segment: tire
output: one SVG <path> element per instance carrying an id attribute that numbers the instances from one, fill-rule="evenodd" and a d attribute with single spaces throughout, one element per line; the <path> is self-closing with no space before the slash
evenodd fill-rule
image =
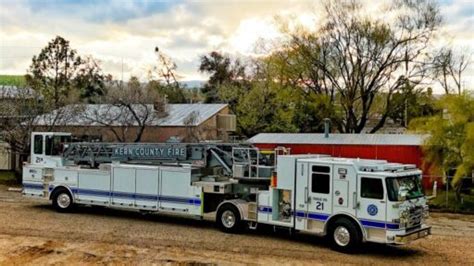
<path id="1" fill-rule="evenodd" d="M 74 205 L 72 196 L 71 195 L 67 189 L 62 188 L 55 191 L 52 197 L 52 204 L 56 211 L 61 212 L 69 212 L 73 209 Z"/>
<path id="2" fill-rule="evenodd" d="M 240 216 L 240 212 L 238 210 L 234 205 L 230 204 L 225 204 L 219 208 L 217 212 L 216 218 L 216 222 L 221 231 L 228 233 L 236 233 L 240 232 L 242 228 L 242 224 L 243 224 Z"/>
<path id="3" fill-rule="evenodd" d="M 331 244 L 331 246 L 334 250 L 346 253 L 353 253 L 361 245 L 362 239 L 362 234 L 360 230 L 356 224 L 352 221 L 346 218 L 340 218 L 330 225 L 330 229 L 327 236 Z"/>

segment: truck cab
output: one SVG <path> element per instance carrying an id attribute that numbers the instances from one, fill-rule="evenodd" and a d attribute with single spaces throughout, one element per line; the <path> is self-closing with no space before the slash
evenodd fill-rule
<path id="1" fill-rule="evenodd" d="M 62 165 L 63 162 L 62 155 L 65 145 L 71 142 L 71 133 L 55 132 L 33 132 L 31 140 L 31 164 L 36 165 L 47 167 L 54 167 Z"/>
<path id="2" fill-rule="evenodd" d="M 424 237 L 430 234 L 430 227 L 425 224 L 425 219 L 428 215 L 428 209 L 425 196 L 421 184 L 421 171 L 414 166 L 387 162 L 383 160 L 368 160 L 344 158 L 336 158 L 323 155 L 288 155 L 278 157 L 278 165 L 274 182 L 268 191 L 260 191 L 258 197 L 259 220 L 277 226 L 292 227 L 297 230 L 327 236 L 336 249 L 344 250 L 356 246 L 362 241 L 392 244 L 404 244 L 416 239 Z"/>

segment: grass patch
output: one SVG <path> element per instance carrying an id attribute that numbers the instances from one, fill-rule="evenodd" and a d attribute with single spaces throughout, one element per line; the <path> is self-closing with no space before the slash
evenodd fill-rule
<path id="1" fill-rule="evenodd" d="M 22 87 L 26 86 L 26 81 L 24 76 L 22 75 L 0 75 L 0 85 L 6 85 L 13 86 Z"/>
<path id="2" fill-rule="evenodd" d="M 0 171 L 0 184 L 7 185 L 18 185 L 18 180 L 16 177 L 15 173 L 12 171 Z"/>
<path id="3" fill-rule="evenodd" d="M 474 191 L 472 188 L 470 194 L 461 194 L 462 202 L 457 202 L 455 198 L 455 194 L 452 190 L 448 192 L 448 204 L 446 204 L 446 191 L 438 190 L 437 197 L 429 201 L 430 208 L 435 209 L 442 211 L 456 212 L 465 213 L 474 213 Z"/>

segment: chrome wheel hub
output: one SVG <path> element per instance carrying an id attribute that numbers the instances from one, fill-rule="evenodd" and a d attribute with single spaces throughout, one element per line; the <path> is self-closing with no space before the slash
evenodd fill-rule
<path id="1" fill-rule="evenodd" d="M 71 203 L 71 200 L 70 196 L 66 193 L 61 193 L 57 198 L 57 202 L 58 206 L 65 209 L 66 208 L 68 208 Z"/>
<path id="2" fill-rule="evenodd" d="M 334 230 L 334 234 L 333 236 L 336 243 L 340 246 L 346 246 L 349 244 L 350 240 L 350 234 L 348 230 L 348 229 L 343 226 L 339 226 Z"/>
<path id="3" fill-rule="evenodd" d="M 235 216 L 233 212 L 229 210 L 225 210 L 221 217 L 222 224 L 227 228 L 232 228 L 235 224 L 236 217 Z"/>

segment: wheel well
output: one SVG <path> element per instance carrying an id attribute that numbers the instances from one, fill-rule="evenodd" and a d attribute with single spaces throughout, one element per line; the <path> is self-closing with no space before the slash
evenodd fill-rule
<path id="1" fill-rule="evenodd" d="M 233 202 L 231 201 L 225 201 L 218 205 L 218 206 L 216 210 L 218 211 L 216 212 L 219 212 L 221 208 L 228 206 L 231 206 L 235 208 L 238 212 L 240 216 L 240 220 L 241 219 L 245 218 L 243 216 L 242 210 Z"/>
<path id="2" fill-rule="evenodd" d="M 357 219 L 349 215 L 345 214 L 338 214 L 333 216 L 326 222 L 324 230 L 324 234 L 327 234 L 329 229 L 331 225 L 339 219 L 343 219 L 342 218 L 346 219 L 350 221 L 358 228 L 359 232 L 365 242 L 366 237 L 365 232 L 362 227 L 360 223 L 357 220 Z"/>
<path id="3" fill-rule="evenodd" d="M 60 185 L 61 186 L 56 186 L 51 192 L 49 198 L 51 200 L 52 200 L 54 195 L 55 195 L 61 191 L 67 191 L 71 197 L 72 201 L 73 199 L 73 195 L 71 191 L 68 187 Z"/>

